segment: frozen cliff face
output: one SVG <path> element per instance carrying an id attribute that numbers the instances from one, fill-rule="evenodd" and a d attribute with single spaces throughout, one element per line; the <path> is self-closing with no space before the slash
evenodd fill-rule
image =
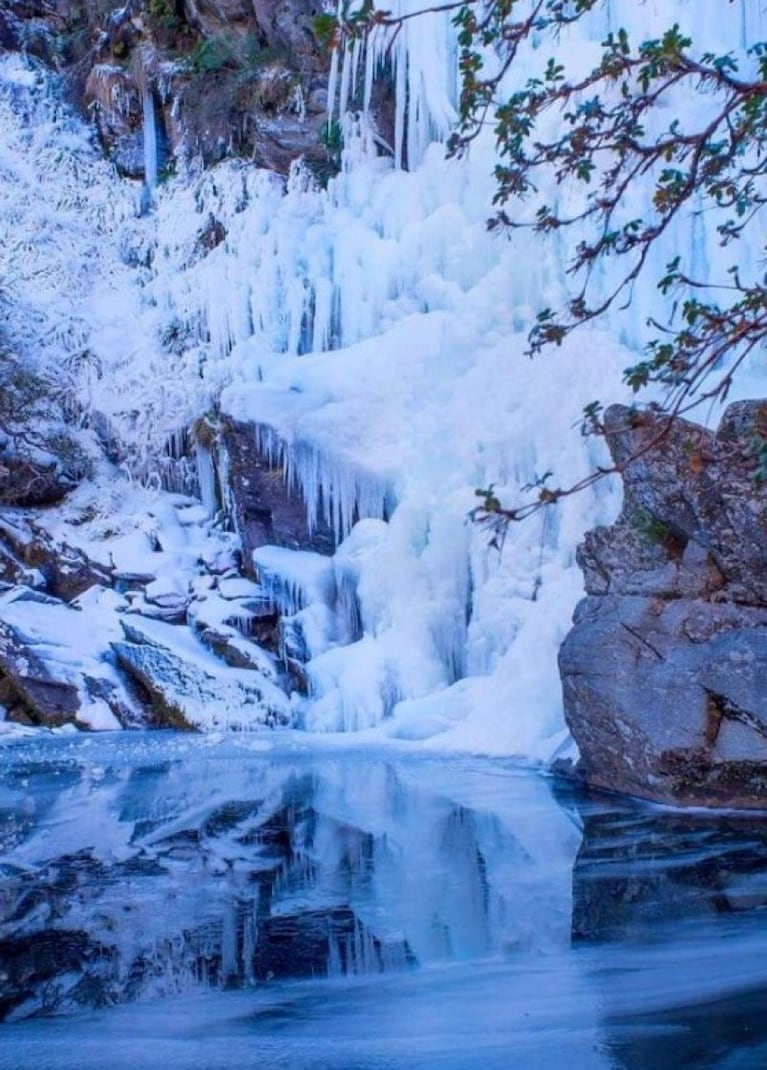
<path id="1" fill-rule="evenodd" d="M 197 158 L 209 165 L 235 153 L 252 159 L 260 165 L 285 174 L 297 156 L 308 156 L 320 170 L 329 163 L 321 136 L 325 112 L 328 57 L 314 30 L 314 20 L 323 8 L 317 0 L 259 0 L 254 4 L 239 2 L 208 3 L 204 0 L 141 0 L 83 5 L 61 0 L 46 6 L 11 0 L 0 13 L 0 44 L 36 57 L 65 75 L 70 95 L 92 116 L 103 149 L 124 176 L 144 179 L 151 190 L 155 167 L 182 166 Z M 156 153 L 146 152 L 152 125 L 157 130 Z M 152 123 L 147 123 L 147 102 L 152 108 Z"/>
<path id="2" fill-rule="evenodd" d="M 494 187 L 492 129 L 483 133 L 462 160 L 446 160 L 444 144 L 456 107 L 455 30 L 446 13 L 434 13 L 398 36 L 387 54 L 382 39 L 338 57 L 330 76 L 329 99 L 345 138 L 340 173 L 321 189 L 306 168 L 294 166 L 287 181 L 239 159 L 156 186 L 154 211 L 136 219 L 139 189 L 116 181 L 29 73 L 5 75 L 4 158 L 11 169 L 25 167 L 42 192 L 33 200 L 12 183 L 15 231 L 32 236 L 43 218 L 64 219 L 66 243 L 53 260 L 31 236 L 12 264 L 57 263 L 60 276 L 76 278 L 77 345 L 64 345 L 60 327 L 73 321 L 64 283 L 55 279 L 44 302 L 29 284 L 24 299 L 60 325 L 47 336 L 46 360 L 88 351 L 78 383 L 90 411 L 103 412 L 152 467 L 170 433 L 214 405 L 276 446 L 279 461 L 305 496 L 308 514 L 335 529 L 337 572 L 358 624 L 316 641 L 306 669 L 311 695 L 295 702 L 307 728 L 331 730 L 375 727 L 398 736 L 548 757 L 565 733 L 554 657 L 581 589 L 573 552 L 585 528 L 615 516 L 619 491 L 604 484 L 509 531 L 501 553 L 466 519 L 478 489 L 490 486 L 510 503 L 550 468 L 561 485 L 575 483 L 604 457 L 598 446 L 577 437 L 581 408 L 595 398 L 624 400 L 621 374 L 642 342 L 645 319 L 656 307 L 654 267 L 635 289 L 632 308 L 531 362 L 525 354 L 526 336 L 537 310 L 563 301 L 568 253 L 561 237 L 499 239 L 485 229 Z M 667 28 L 668 5 L 612 1 L 550 48 L 537 40 L 508 78 L 525 81 L 557 46 L 571 65 L 589 64 L 607 31 L 625 24 L 636 39 Z M 701 48 L 740 50 L 765 30 L 761 5 L 678 2 L 672 17 L 692 28 Z M 679 221 L 668 248 L 683 249 L 704 272 L 726 267 L 702 213 Z M 392 145 L 364 112 L 388 53 L 399 94 L 392 118 Z M 46 170 L 47 141 L 60 143 L 62 130 L 81 147 L 77 175 Z M 742 263 L 751 263 L 754 251 L 743 245 Z M 60 215 L 72 197 L 79 212 Z M 33 129 L 23 110 L 38 109 Z"/>

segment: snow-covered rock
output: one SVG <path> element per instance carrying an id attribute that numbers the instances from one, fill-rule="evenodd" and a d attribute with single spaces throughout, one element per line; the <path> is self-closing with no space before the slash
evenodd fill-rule
<path id="1" fill-rule="evenodd" d="M 116 616 L 110 598 L 112 592 L 104 591 L 104 602 L 94 595 L 78 608 L 70 607 L 42 593 L 21 586 L 0 596 L 0 692 L 12 718 L 51 727 L 68 723 L 99 730 L 139 724 L 144 720 L 141 704 L 128 692 L 114 667 L 106 659 L 109 634 L 117 632 Z"/>
<path id="2" fill-rule="evenodd" d="M 243 730 L 288 724 L 292 718 L 288 697 L 270 680 L 256 671 L 226 667 L 186 629 L 151 620 L 133 617 L 121 620 L 124 638 L 111 643 L 119 663 L 151 696 L 153 708 L 152 721 L 155 726 L 207 730 L 234 729 Z"/>

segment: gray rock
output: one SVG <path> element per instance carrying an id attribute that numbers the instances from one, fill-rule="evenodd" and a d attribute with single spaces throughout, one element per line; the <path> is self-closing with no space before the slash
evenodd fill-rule
<path id="1" fill-rule="evenodd" d="M 759 442 L 755 430 L 762 413 L 767 414 L 767 403 L 752 400 L 727 409 L 717 434 L 680 418 L 674 420 L 652 413 L 635 414 L 622 406 L 612 406 L 605 414 L 606 439 L 615 463 L 625 464 L 622 521 L 635 529 L 640 540 L 657 543 L 671 560 L 680 557 L 690 540 L 707 551 L 719 572 L 730 595 L 739 601 L 761 604 L 767 600 L 767 482 L 760 480 Z"/>
<path id="2" fill-rule="evenodd" d="M 271 47 L 281 50 L 291 57 L 297 66 L 304 70 L 321 70 L 327 66 L 328 58 L 320 48 L 313 32 L 314 19 L 326 10 L 321 0 L 251 0 L 258 25 Z"/>
<path id="3" fill-rule="evenodd" d="M 252 670 L 275 682 L 279 682 L 281 676 L 274 656 L 239 633 L 235 628 L 222 625 L 216 628 L 205 628 L 198 633 L 201 641 L 227 665 L 234 668 Z"/>
<path id="4" fill-rule="evenodd" d="M 252 152 L 254 162 L 259 166 L 283 175 L 287 175 L 293 162 L 300 157 L 320 166 L 327 165 L 327 153 L 320 139 L 326 124 L 325 115 L 315 113 L 306 117 L 283 113 L 274 118 L 257 114 L 251 126 Z"/>
<path id="5" fill-rule="evenodd" d="M 761 427 L 767 431 L 767 404 L 746 402 L 729 407 L 716 434 L 684 420 L 612 407 L 606 414 L 607 441 L 616 464 L 623 465 L 624 505 L 617 523 L 588 533 L 578 553 L 588 595 L 577 607 L 572 628 L 561 649 L 560 662 L 566 720 L 580 750 L 579 773 L 595 786 L 673 804 L 767 808 L 767 491 L 758 476 Z"/>
<path id="6" fill-rule="evenodd" d="M 117 136 L 105 141 L 109 146 L 111 159 L 120 174 L 129 178 L 140 179 L 144 177 L 145 167 L 143 145 L 143 136 L 141 131 L 134 131 Z"/>

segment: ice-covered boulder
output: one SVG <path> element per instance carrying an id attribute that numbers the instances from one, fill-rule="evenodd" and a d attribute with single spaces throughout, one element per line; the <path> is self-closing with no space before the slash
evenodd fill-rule
<path id="1" fill-rule="evenodd" d="M 42 725 L 57 726 L 75 721 L 80 705 L 80 697 L 76 686 L 60 676 L 56 676 L 18 631 L 4 621 L 0 621 L 0 671 L 3 677 L 0 681 L 0 698 L 17 716 Z"/>
<path id="2" fill-rule="evenodd" d="M 114 627 L 115 616 L 107 603 L 112 591 L 92 592 L 90 601 L 79 608 L 72 608 L 45 594 L 20 586 L 5 593 L 0 597 L 0 700 L 12 720 L 49 727 L 71 724 L 94 729 L 114 729 L 143 722 L 142 706 L 126 690 L 114 668 L 102 655 L 101 643 L 106 645 L 110 627 Z"/>

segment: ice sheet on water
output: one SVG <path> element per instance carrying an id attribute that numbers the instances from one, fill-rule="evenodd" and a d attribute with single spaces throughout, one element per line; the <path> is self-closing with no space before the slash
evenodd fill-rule
<path id="1" fill-rule="evenodd" d="M 190 736 L 144 741 L 125 735 L 123 750 L 101 742 L 58 749 L 40 762 L 4 753 L 3 810 L 26 814 L 6 843 L 3 897 L 13 936 L 83 932 L 93 953 L 83 967 L 110 992 L 110 1002 L 167 998 L 174 993 L 240 987 L 298 976 L 339 979 L 401 971 L 405 966 L 444 966 L 499 955 L 510 945 L 534 954 L 568 946 L 572 863 L 579 837 L 570 820 L 557 809 L 543 780 L 514 778 L 499 767 L 489 771 L 423 761 L 414 769 L 373 755 L 303 754 L 294 737 L 256 757 L 243 736 L 222 747 Z M 62 968 L 55 1009 L 67 1010 L 79 979 Z M 16 1017 L 37 1013 L 43 986 L 33 984 Z M 33 881 L 41 896 L 20 895 L 19 874 L 27 894 Z M 88 895 L 71 894 L 87 883 Z M 56 910 L 39 910 L 41 900 Z"/>

